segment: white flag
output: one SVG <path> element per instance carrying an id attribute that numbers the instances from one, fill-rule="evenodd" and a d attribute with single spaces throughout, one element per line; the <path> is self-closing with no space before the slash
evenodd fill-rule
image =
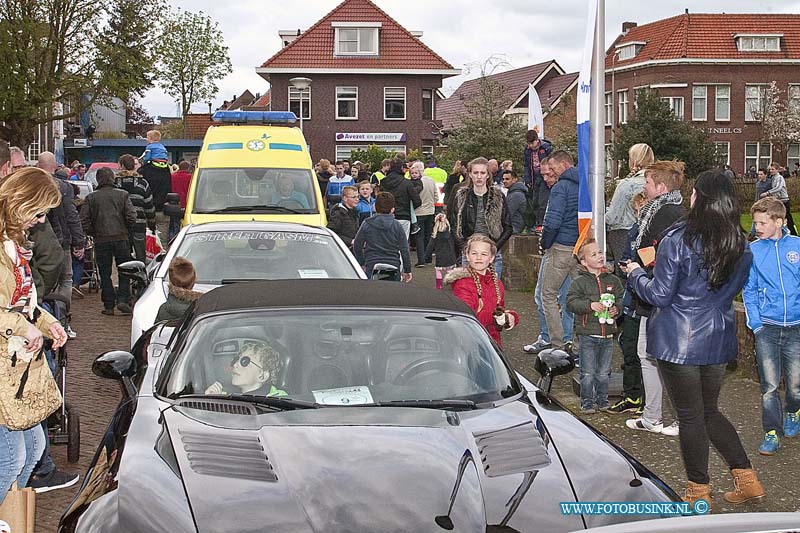
<path id="1" fill-rule="evenodd" d="M 541 103 L 537 92 L 532 83 L 529 86 L 528 118 L 528 129 L 537 129 L 539 138 L 544 139 L 543 119 L 543 115 Z"/>

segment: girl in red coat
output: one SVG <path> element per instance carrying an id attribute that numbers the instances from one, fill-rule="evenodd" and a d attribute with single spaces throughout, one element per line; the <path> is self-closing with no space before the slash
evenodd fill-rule
<path id="1" fill-rule="evenodd" d="M 465 248 L 465 253 L 468 263 L 467 268 L 457 268 L 448 273 L 444 282 L 452 285 L 453 294 L 467 304 L 475 313 L 478 319 L 498 345 L 502 347 L 500 332 L 504 329 L 511 329 L 519 322 L 519 316 L 517 312 L 505 309 L 504 300 L 504 288 L 493 267 L 497 249 L 495 244 L 489 237 L 479 234 L 475 234 L 468 239 Z"/>

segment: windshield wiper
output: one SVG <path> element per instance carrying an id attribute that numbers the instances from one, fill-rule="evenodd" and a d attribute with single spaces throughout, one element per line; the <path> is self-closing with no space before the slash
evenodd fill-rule
<path id="1" fill-rule="evenodd" d="M 408 399 L 404 400 L 394 400 L 382 402 L 377 402 L 368 405 L 383 407 L 410 407 L 434 409 L 456 409 L 467 410 L 478 409 L 476 404 L 473 400 L 454 399 L 430 400 L 426 399 Z"/>
<path id="2" fill-rule="evenodd" d="M 261 205 L 228 206 L 224 208 L 199 212 L 203 214 L 236 213 L 237 212 L 247 212 L 259 210 L 262 211 L 275 211 L 284 213 L 299 214 L 304 214 L 308 211 L 303 211 L 272 204 L 269 205 L 265 204 L 259 204 Z"/>
<path id="3" fill-rule="evenodd" d="M 219 285 L 223 285 L 239 283 L 261 281 L 267 281 L 271 278 L 224 278 L 219 281 Z"/>
<path id="4" fill-rule="evenodd" d="M 178 396 L 172 399 L 178 400 L 187 399 L 209 399 L 238 401 L 271 407 L 283 410 L 306 409 L 315 409 L 321 407 L 319 404 L 311 402 L 284 397 L 272 396 L 262 396 L 242 394 L 186 394 Z"/>

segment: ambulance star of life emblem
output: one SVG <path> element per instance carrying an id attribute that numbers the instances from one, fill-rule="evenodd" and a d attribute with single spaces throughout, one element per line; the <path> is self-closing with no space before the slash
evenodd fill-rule
<path id="1" fill-rule="evenodd" d="M 254 151 L 260 151 L 264 149 L 266 145 L 263 141 L 256 139 L 248 141 L 247 146 L 248 149 Z"/>

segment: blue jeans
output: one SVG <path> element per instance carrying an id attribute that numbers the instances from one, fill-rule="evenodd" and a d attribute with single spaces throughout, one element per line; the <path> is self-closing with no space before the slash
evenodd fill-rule
<path id="1" fill-rule="evenodd" d="M 45 445 L 45 436 L 40 425 L 38 424 L 33 427 L 22 431 L 11 431 L 5 425 L 0 425 L 0 504 L 15 480 L 19 489 L 26 487 L 32 471 L 43 452 Z"/>
<path id="2" fill-rule="evenodd" d="M 574 317 L 573 313 L 567 310 L 566 305 L 567 296 L 570 284 L 570 277 L 568 276 L 563 283 L 559 291 L 558 299 L 562 312 L 562 326 L 564 334 L 564 342 L 572 342 L 574 321 Z M 541 291 L 543 267 L 544 257 L 539 269 L 536 286 L 534 294 L 534 301 L 537 307 L 540 327 L 540 331 L 539 335 L 543 342 L 550 343 L 549 333 L 542 306 Z"/>
<path id="3" fill-rule="evenodd" d="M 579 335 L 581 406 L 583 408 L 592 408 L 593 401 L 600 408 L 608 406 L 608 388 L 613 349 L 613 338 L 601 338 L 584 335 Z"/>
<path id="4" fill-rule="evenodd" d="M 81 287 L 85 268 L 84 267 L 84 258 L 79 259 L 72 255 L 72 271 L 73 287 Z"/>
<path id="5" fill-rule="evenodd" d="M 497 273 L 498 278 L 500 278 L 502 274 L 503 262 L 502 253 L 498 250 L 496 253 L 494 265 L 495 272 Z M 461 258 L 461 266 L 465 268 L 468 266 L 468 261 L 465 253 L 462 253 Z"/>
<path id="6" fill-rule="evenodd" d="M 762 423 L 765 433 L 774 430 L 780 435 L 783 429 L 783 411 L 779 390 L 782 375 L 785 383 L 786 412 L 796 412 L 800 407 L 800 326 L 790 327 L 767 325 L 755 336 L 755 346 L 760 377 L 762 396 Z"/>
<path id="7" fill-rule="evenodd" d="M 181 225 L 181 217 L 177 216 L 171 216 L 169 225 L 167 242 L 170 242 L 173 238 L 173 237 L 179 233 Z"/>

